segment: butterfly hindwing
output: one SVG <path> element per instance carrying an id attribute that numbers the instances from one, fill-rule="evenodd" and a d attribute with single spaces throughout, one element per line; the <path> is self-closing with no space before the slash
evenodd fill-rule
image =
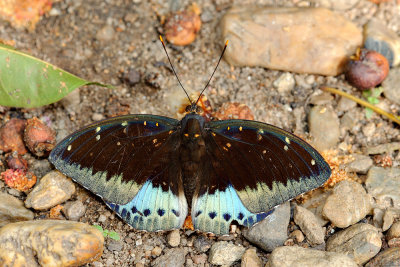
<path id="1" fill-rule="evenodd" d="M 52 152 L 49 158 L 56 168 L 99 196 L 125 220 L 137 229 L 153 231 L 179 228 L 187 215 L 187 203 L 183 194 L 181 174 L 178 160 L 179 134 L 175 131 L 179 121 L 165 117 L 149 115 L 129 115 L 109 119 L 88 126 L 78 131 L 61 141 Z"/>
<path id="2" fill-rule="evenodd" d="M 239 120 L 229 120 L 227 121 L 214 121 L 209 123 L 205 140 L 208 155 L 200 179 L 202 185 L 194 199 L 192 215 L 195 227 L 204 231 L 226 233 L 232 220 L 236 220 L 240 224 L 250 226 L 265 217 L 267 212 L 276 206 L 300 194 L 322 185 L 330 177 L 330 169 L 319 153 L 307 143 L 295 136 L 274 126 L 258 122 Z M 205 213 L 214 212 L 218 214 L 211 216 Z M 209 207 L 214 207 L 212 212 Z"/>

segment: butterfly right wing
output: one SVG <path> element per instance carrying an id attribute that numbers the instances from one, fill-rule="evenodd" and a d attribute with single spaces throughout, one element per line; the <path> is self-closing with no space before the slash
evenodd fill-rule
<path id="1" fill-rule="evenodd" d="M 127 222 L 137 229 L 152 231 L 178 228 L 182 225 L 187 213 L 187 203 L 183 193 L 181 171 L 179 165 L 178 149 L 179 145 L 179 136 L 175 131 L 178 121 L 165 117 L 149 115 L 129 115 L 109 119 L 88 126 L 74 133 L 59 143 L 50 155 L 49 159 L 55 166 L 59 170 L 86 188 L 98 195 Z"/>

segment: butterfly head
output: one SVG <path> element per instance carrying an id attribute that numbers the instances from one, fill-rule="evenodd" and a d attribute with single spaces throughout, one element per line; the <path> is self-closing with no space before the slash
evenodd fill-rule
<path id="1" fill-rule="evenodd" d="M 199 113 L 201 112 L 201 108 L 195 103 L 191 103 L 191 104 L 186 106 L 185 111 L 187 113 Z"/>

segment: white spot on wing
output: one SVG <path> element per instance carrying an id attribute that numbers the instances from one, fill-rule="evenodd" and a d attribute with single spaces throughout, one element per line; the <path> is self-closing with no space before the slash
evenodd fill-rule
<path id="1" fill-rule="evenodd" d="M 97 134 L 101 129 L 100 125 L 99 127 L 97 127 L 95 131 L 96 131 Z"/>
<path id="2" fill-rule="evenodd" d="M 285 142 L 288 144 L 290 144 L 290 139 L 287 137 L 285 137 Z"/>
<path id="3" fill-rule="evenodd" d="M 288 151 L 288 146 L 286 144 L 284 147 L 285 152 L 286 151 Z"/>
<path id="4" fill-rule="evenodd" d="M 71 146 L 70 144 L 67 148 L 68 151 L 70 151 L 72 147 Z"/>
<path id="5" fill-rule="evenodd" d="M 120 124 L 123 126 L 127 126 L 128 125 L 127 121 L 125 121 Z"/>
<path id="6" fill-rule="evenodd" d="M 311 165 L 315 166 L 313 165 L 315 165 L 315 160 L 313 158 L 311 161 Z"/>
<path id="7" fill-rule="evenodd" d="M 97 141 L 101 140 L 100 139 L 100 135 L 97 135 L 96 138 Z"/>

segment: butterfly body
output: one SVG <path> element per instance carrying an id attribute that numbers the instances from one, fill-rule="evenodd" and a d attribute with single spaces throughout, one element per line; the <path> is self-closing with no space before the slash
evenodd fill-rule
<path id="1" fill-rule="evenodd" d="M 148 115 L 130 115 L 113 118 L 95 123 L 80 130 L 67 137 L 56 146 L 49 158 L 56 168 L 99 196 L 123 219 L 137 229 L 152 231 L 175 229 L 181 227 L 186 217 L 190 212 L 195 229 L 216 234 L 229 234 L 229 225 L 234 221 L 246 226 L 250 226 L 265 218 L 272 209 L 283 202 L 323 184 L 330 177 L 330 168 L 317 151 L 301 139 L 277 127 L 259 122 L 242 120 L 208 121 L 194 112 L 190 112 L 180 121 L 162 116 Z"/>

